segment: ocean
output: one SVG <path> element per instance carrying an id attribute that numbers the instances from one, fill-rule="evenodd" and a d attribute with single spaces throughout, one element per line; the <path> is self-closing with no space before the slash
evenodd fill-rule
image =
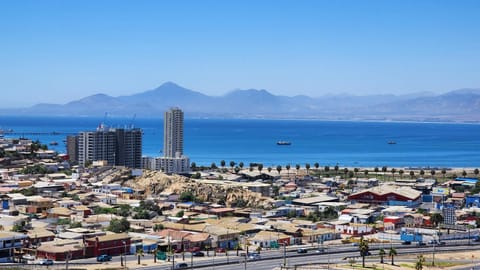
<path id="1" fill-rule="evenodd" d="M 313 166 L 316 161 L 322 166 L 373 167 L 377 166 L 400 167 L 480 167 L 480 124 L 385 122 L 323 121 L 307 120 L 271 120 L 249 119 L 190 119 L 186 118 L 184 130 L 184 152 L 198 165 L 209 165 L 214 161 L 218 166 L 221 160 L 225 160 L 228 167 L 229 161 L 242 162 L 247 165 L 252 162 L 263 163 L 264 167 L 291 164 L 293 169 L 297 163 L 303 166 L 308 162 Z M 67 133 L 75 134 L 80 131 L 93 130 L 102 122 L 111 127 L 124 127 L 133 125 L 143 130 L 143 156 L 161 156 L 163 145 L 163 119 L 96 118 L 74 117 L 26 117 L 0 116 L 0 128 L 15 132 L 5 137 L 26 137 L 47 144 L 55 140 L 59 145 L 48 147 L 62 153 L 66 152 L 64 141 Z M 291 145 L 276 145 L 279 140 L 291 142 Z"/>

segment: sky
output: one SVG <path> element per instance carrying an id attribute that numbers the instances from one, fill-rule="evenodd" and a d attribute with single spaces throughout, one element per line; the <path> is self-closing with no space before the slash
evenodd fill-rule
<path id="1" fill-rule="evenodd" d="M 393 93 L 397 95 L 422 91 L 441 93 L 460 88 L 480 88 L 480 1 L 409 0 L 391 1 L 252 0 L 224 1 L 219 0 L 163 1 L 87 1 L 0 1 L 0 79 L 1 107 L 28 106 L 39 103 L 64 103 L 98 93 L 116 96 L 133 94 L 155 88 L 167 81 L 210 95 L 222 95 L 235 89 L 265 89 L 275 94 L 291 96 L 303 94 L 316 97 L 326 94 L 346 93 L 361 95 Z"/>

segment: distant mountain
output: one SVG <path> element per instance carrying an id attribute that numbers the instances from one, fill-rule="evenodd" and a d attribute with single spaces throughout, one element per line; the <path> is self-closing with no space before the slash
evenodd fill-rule
<path id="1" fill-rule="evenodd" d="M 140 117 L 162 117 L 164 111 L 171 107 L 179 107 L 183 109 L 188 117 L 260 118 L 291 118 L 345 120 L 392 120 L 405 121 L 409 120 L 420 121 L 480 121 L 480 89 L 461 89 L 438 95 L 428 92 L 422 92 L 406 95 L 379 95 L 359 96 L 344 94 L 323 96 L 314 98 L 306 96 L 296 96 L 292 97 L 275 95 L 265 90 L 250 89 L 244 90 L 234 90 L 222 96 L 209 96 L 180 86 L 172 82 L 167 82 L 157 88 L 136 94 L 125 96 L 114 97 L 103 94 L 98 94 L 90 96 L 64 104 L 40 104 L 27 108 L 0 110 L 0 114 L 29 115 L 52 115 L 101 116 L 106 112 L 113 116 L 131 116 L 135 114 Z"/>

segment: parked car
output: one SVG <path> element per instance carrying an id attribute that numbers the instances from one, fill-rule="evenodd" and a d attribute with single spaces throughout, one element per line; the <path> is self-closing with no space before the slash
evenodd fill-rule
<path id="1" fill-rule="evenodd" d="M 110 261 L 112 260 L 112 256 L 106 254 L 102 254 L 102 255 L 97 256 L 97 262 L 103 262 Z"/>
<path id="2" fill-rule="evenodd" d="M 261 257 L 259 253 L 251 253 L 248 255 L 248 259 L 251 260 L 257 260 L 261 259 Z"/>
<path id="3" fill-rule="evenodd" d="M 427 244 L 424 242 L 418 242 L 417 245 L 420 246 L 424 246 Z"/>
<path id="4" fill-rule="evenodd" d="M 226 252 L 225 248 L 217 248 L 216 251 L 218 253 L 225 253 Z"/>
<path id="5" fill-rule="evenodd" d="M 404 241 L 403 240 L 402 245 L 410 245 L 411 243 L 411 241 Z"/>
<path id="6" fill-rule="evenodd" d="M 175 265 L 175 269 L 179 269 L 188 268 L 188 264 L 186 263 L 179 263 Z"/>
<path id="7" fill-rule="evenodd" d="M 205 255 L 203 252 L 199 251 L 194 251 L 193 253 L 192 251 L 192 256 L 197 257 L 204 257 Z"/>
<path id="8" fill-rule="evenodd" d="M 181 253 L 183 250 L 184 249 L 178 248 L 174 250 L 174 253 Z"/>
<path id="9" fill-rule="evenodd" d="M 297 248 L 297 253 L 307 253 L 308 252 L 307 249 L 303 248 L 299 248 L 298 250 Z"/>
<path id="10" fill-rule="evenodd" d="M 52 265 L 54 264 L 53 260 L 49 259 L 42 259 L 37 262 L 41 265 Z"/>
<path id="11" fill-rule="evenodd" d="M 193 247 L 188 250 L 191 252 L 196 252 L 201 250 L 200 247 Z"/>

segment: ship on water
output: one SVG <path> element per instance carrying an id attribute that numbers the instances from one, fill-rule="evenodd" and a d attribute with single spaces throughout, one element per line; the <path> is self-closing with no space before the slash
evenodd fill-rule
<path id="1" fill-rule="evenodd" d="M 291 142 L 289 141 L 277 141 L 277 145 L 291 145 Z"/>

